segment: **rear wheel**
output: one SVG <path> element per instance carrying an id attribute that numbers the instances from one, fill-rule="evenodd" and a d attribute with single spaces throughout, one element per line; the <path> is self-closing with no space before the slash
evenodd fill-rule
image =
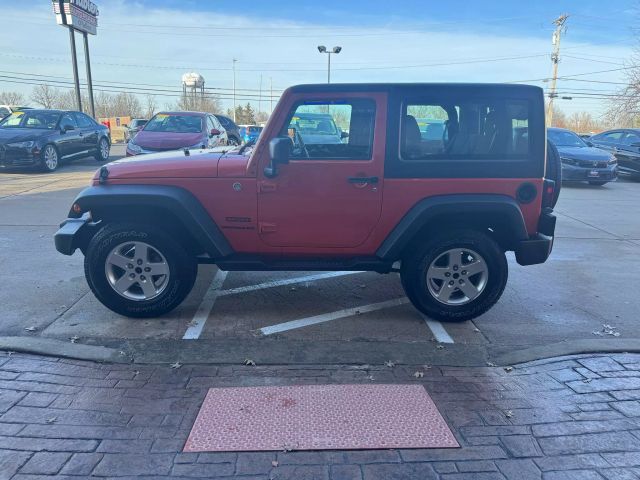
<path id="1" fill-rule="evenodd" d="M 401 270 L 401 280 L 407 296 L 416 308 L 426 315 L 437 320 L 448 322 L 459 322 L 474 318 L 486 312 L 497 302 L 505 288 L 508 275 L 508 268 L 505 255 L 496 242 L 486 234 L 473 230 L 454 230 L 427 241 L 403 260 Z"/>
<path id="2" fill-rule="evenodd" d="M 110 150 L 110 145 L 107 139 L 103 137 L 98 143 L 98 147 L 96 153 L 93 157 L 99 162 L 107 162 L 109 158 Z"/>
<path id="3" fill-rule="evenodd" d="M 40 167 L 42 171 L 49 172 L 53 172 L 58 168 L 59 164 L 59 157 L 58 152 L 54 145 L 48 144 L 42 149 L 41 154 Z"/>
<path id="4" fill-rule="evenodd" d="M 194 257 L 190 255 L 168 235 L 155 227 L 130 224 L 114 224 L 105 226 L 92 239 L 87 247 L 85 259 L 85 275 L 89 286 L 100 302 L 113 311 L 122 315 L 141 318 L 159 316 L 172 310 L 180 304 L 192 289 L 197 273 L 197 264 Z"/>

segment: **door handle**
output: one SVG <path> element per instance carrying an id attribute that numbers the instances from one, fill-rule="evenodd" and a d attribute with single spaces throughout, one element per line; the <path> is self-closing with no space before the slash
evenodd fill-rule
<path id="1" fill-rule="evenodd" d="M 376 175 L 371 177 L 347 177 L 347 179 L 348 183 L 357 184 L 374 184 L 378 183 L 379 179 Z"/>

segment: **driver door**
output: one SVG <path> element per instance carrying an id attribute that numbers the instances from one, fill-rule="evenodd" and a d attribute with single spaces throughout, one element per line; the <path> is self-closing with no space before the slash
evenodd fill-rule
<path id="1" fill-rule="evenodd" d="M 370 93 L 326 97 L 312 101 L 293 98 L 289 113 L 279 127 L 278 134 L 295 136 L 293 153 L 288 164 L 278 166 L 278 174 L 273 178 L 266 178 L 262 169 L 270 163 L 266 150 L 260 161 L 258 203 L 259 234 L 263 243 L 271 247 L 298 248 L 354 248 L 364 243 L 378 223 L 382 207 L 385 137 L 386 93 Z M 330 120 L 340 129 L 325 129 Z"/>
<path id="2" fill-rule="evenodd" d="M 66 113 L 62 115 L 59 124 L 60 132 L 60 139 L 57 143 L 61 156 L 62 157 L 68 157 L 77 154 L 83 150 L 82 133 L 78 126 L 72 113 Z M 68 124 L 74 128 L 65 132 L 64 127 Z"/>

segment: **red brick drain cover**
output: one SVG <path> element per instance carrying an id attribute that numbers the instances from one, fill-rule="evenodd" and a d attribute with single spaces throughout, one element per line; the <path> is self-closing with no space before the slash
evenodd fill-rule
<path id="1" fill-rule="evenodd" d="M 313 385 L 308 386 L 220 388 L 210 388 L 184 448 L 184 452 L 225 451 L 268 451 L 289 449 L 294 450 L 415 448 L 442 448 L 460 446 L 422 385 Z"/>

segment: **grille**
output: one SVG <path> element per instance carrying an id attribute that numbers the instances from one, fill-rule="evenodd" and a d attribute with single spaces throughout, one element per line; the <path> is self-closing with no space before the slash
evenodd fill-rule
<path id="1" fill-rule="evenodd" d="M 584 161 L 584 160 L 578 162 L 579 166 L 589 168 L 606 168 L 607 166 L 607 162 L 605 161 Z"/>

